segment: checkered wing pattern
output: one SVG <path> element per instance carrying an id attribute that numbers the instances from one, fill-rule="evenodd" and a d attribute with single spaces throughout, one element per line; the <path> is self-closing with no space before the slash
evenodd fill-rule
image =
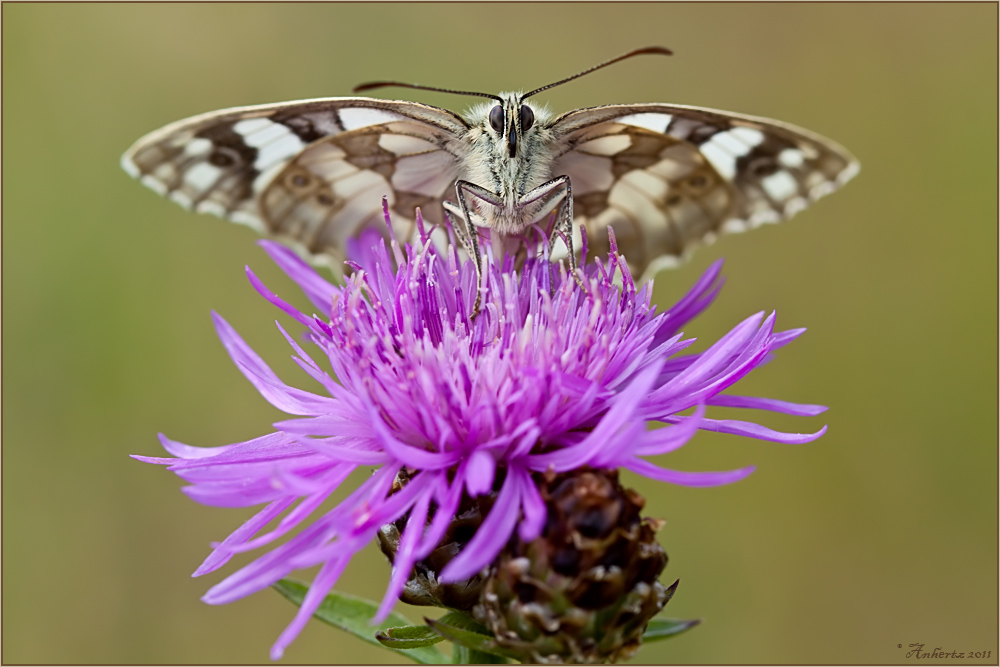
<path id="1" fill-rule="evenodd" d="M 310 257 L 339 271 L 346 240 L 369 225 L 381 224 L 381 198 L 388 195 L 401 238 L 411 238 L 415 206 L 429 207 L 433 216 L 440 211 L 440 199 L 454 182 L 457 169 L 454 141 L 468 127 L 460 117 L 442 109 L 414 103 L 362 98 L 331 98 L 222 110 L 176 122 L 137 141 L 122 158 L 123 168 L 150 188 L 195 212 L 210 213 L 251 227 L 261 233 L 291 242 Z"/>
<path id="2" fill-rule="evenodd" d="M 699 108 L 673 105 L 614 105 L 577 110 L 555 118 L 550 124 L 560 141 L 553 164 L 553 175 L 568 175 L 573 185 L 575 223 L 585 225 L 590 248 L 607 249 L 607 227 L 613 227 L 618 244 L 634 270 L 651 272 L 675 264 L 687 257 L 695 246 L 713 242 L 719 233 L 741 232 L 764 224 L 782 221 L 844 184 L 858 172 L 858 162 L 840 145 L 805 130 L 771 120 Z"/>

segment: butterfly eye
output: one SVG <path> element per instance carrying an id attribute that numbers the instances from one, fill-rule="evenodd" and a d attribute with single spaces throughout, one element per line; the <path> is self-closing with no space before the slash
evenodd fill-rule
<path id="1" fill-rule="evenodd" d="M 521 132 L 524 132 L 530 129 L 534 121 L 534 114 L 531 108 L 526 105 L 521 105 L 519 113 L 520 119 Z"/>
<path id="2" fill-rule="evenodd" d="M 504 111 L 502 105 L 496 105 L 491 109 L 489 116 L 489 120 L 492 127 L 496 132 L 501 133 L 504 131 Z"/>

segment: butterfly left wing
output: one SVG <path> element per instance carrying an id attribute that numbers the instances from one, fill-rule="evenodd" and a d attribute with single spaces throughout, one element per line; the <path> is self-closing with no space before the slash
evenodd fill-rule
<path id="1" fill-rule="evenodd" d="M 720 232 L 737 232 L 789 218 L 815 200 L 836 189 L 856 174 L 859 165 L 847 151 L 833 142 L 797 127 L 766 119 L 680 105 L 616 105 L 576 110 L 554 119 L 549 126 L 558 136 L 553 176 L 569 175 L 574 193 L 574 221 L 585 225 L 590 248 L 608 250 L 607 227 L 613 227 L 618 245 L 635 272 L 649 274 L 686 258 L 698 243 L 712 243 Z"/>
<path id="2" fill-rule="evenodd" d="M 123 168 L 150 188 L 191 210 L 217 215 L 295 244 L 316 262 L 327 264 L 339 272 L 344 240 L 369 221 L 371 212 L 356 210 L 363 194 L 376 209 L 383 195 L 389 196 L 397 211 L 408 211 L 406 218 L 413 219 L 412 204 L 420 204 L 405 187 L 417 180 L 406 176 L 429 166 L 447 172 L 456 161 L 448 150 L 450 142 L 468 126 L 453 112 L 418 103 L 367 98 L 328 98 L 221 110 L 178 121 L 140 139 L 122 157 Z M 308 160 L 324 162 L 319 176 L 325 180 L 321 187 L 295 188 L 300 179 L 288 170 L 297 157 L 299 167 L 320 168 Z M 338 170 L 330 160 L 333 147 L 342 152 Z M 415 159 L 414 152 L 435 153 Z M 426 140 L 419 149 L 414 149 L 420 138 Z M 330 215 L 318 218 L 323 210 Z M 409 229 L 405 219 L 399 224 Z"/>
<path id="3" fill-rule="evenodd" d="M 386 198 L 393 215 L 392 222 L 397 239 L 406 241 L 416 238 L 414 209 L 418 207 L 430 223 L 443 222 L 442 201 L 454 185 L 459 169 L 458 157 L 450 150 L 453 138 L 450 134 L 409 120 L 399 120 L 358 129 L 316 141 L 300 151 L 283 165 L 260 192 L 259 207 L 261 217 L 271 234 L 300 243 L 313 256 L 322 255 L 342 260 L 347 239 L 358 236 L 365 228 L 383 229 L 382 196 Z"/>

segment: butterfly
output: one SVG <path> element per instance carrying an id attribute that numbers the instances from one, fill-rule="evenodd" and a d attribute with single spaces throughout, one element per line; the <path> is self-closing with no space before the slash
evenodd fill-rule
<path id="1" fill-rule="evenodd" d="M 589 107 L 556 115 L 527 98 L 635 55 L 672 53 L 661 46 L 638 49 L 527 93 L 488 94 L 387 81 L 362 84 L 354 92 L 392 86 L 484 97 L 493 100 L 462 115 L 426 104 L 361 97 L 325 98 L 219 110 L 176 122 L 139 139 L 122 157 L 122 168 L 153 190 L 194 211 L 214 214 L 292 243 L 315 262 L 340 270 L 347 241 L 367 228 L 383 226 L 382 199 L 387 198 L 397 239 L 416 237 L 416 207 L 428 221 L 441 223 L 446 213 L 482 277 L 479 228 L 507 237 L 524 233 L 533 224 L 554 215 L 550 241 L 564 239 L 571 269 L 576 269 L 574 246 L 580 245 L 584 228 L 590 249 L 609 250 L 609 227 L 633 272 L 649 275 L 686 258 L 695 246 L 713 242 L 719 233 L 738 232 L 785 219 L 852 179 L 860 167 L 855 159 L 838 144 L 805 130 L 778 121 L 703 108 L 666 104 L 630 104 Z"/>

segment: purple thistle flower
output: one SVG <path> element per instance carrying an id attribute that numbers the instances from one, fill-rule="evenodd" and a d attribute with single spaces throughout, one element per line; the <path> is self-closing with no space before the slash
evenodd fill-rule
<path id="1" fill-rule="evenodd" d="M 484 263 L 483 311 L 471 321 L 476 270 L 450 246 L 440 251 L 420 225 L 422 243 L 403 252 L 393 238 L 390 256 L 382 237 L 371 231 L 348 245 L 354 271 L 342 287 L 329 283 L 289 250 L 274 242 L 260 242 L 268 254 L 303 290 L 322 315 L 305 315 L 270 292 L 247 267 L 248 279 L 265 298 L 302 324 L 333 370 L 325 370 L 278 324 L 295 353 L 295 361 L 319 386 L 319 394 L 287 386 L 219 315 L 212 313 L 218 335 L 239 369 L 271 404 L 297 418 L 275 423 L 276 432 L 248 441 L 215 448 L 192 447 L 161 437 L 162 446 L 175 458 L 134 457 L 165 466 L 190 484 L 183 491 L 202 504 L 230 507 L 267 505 L 215 548 L 193 576 L 217 570 L 235 554 L 268 545 L 298 527 L 300 532 L 211 588 L 203 599 L 210 604 L 228 603 L 269 586 L 296 569 L 322 565 L 296 617 L 272 648 L 271 659 L 279 659 L 337 580 L 353 555 L 371 541 L 380 527 L 409 514 L 378 619 L 391 611 L 415 564 L 437 547 L 463 496 L 490 493 L 498 467 L 505 472 L 494 506 L 470 542 L 441 573 L 442 582 L 462 580 L 489 566 L 516 529 L 525 541 L 538 537 L 545 523 L 545 506 L 531 476 L 539 471 L 623 467 L 650 478 L 690 486 L 711 486 L 738 481 L 752 472 L 752 467 L 724 472 L 683 472 L 660 467 L 645 458 L 679 449 L 699 428 L 795 445 L 824 434 L 782 434 L 751 422 L 706 418 L 706 405 L 758 409 L 804 416 L 818 415 L 825 407 L 721 393 L 805 330 L 774 332 L 774 315 L 751 315 L 701 354 L 681 354 L 694 340 L 682 338 L 681 328 L 709 305 L 721 288 L 721 261 L 712 265 L 681 301 L 660 314 L 650 303 L 651 284 L 637 288 L 611 236 L 611 254 L 584 267 L 589 294 L 542 258 L 530 256 L 517 271 L 510 256 Z M 314 517 L 313 513 L 358 467 L 376 467 L 375 473 L 330 512 Z M 393 479 L 404 466 L 412 476 L 408 484 L 391 494 Z M 276 527 L 260 536 L 256 533 L 284 513 Z M 654 420 L 667 426 L 647 431 Z"/>

